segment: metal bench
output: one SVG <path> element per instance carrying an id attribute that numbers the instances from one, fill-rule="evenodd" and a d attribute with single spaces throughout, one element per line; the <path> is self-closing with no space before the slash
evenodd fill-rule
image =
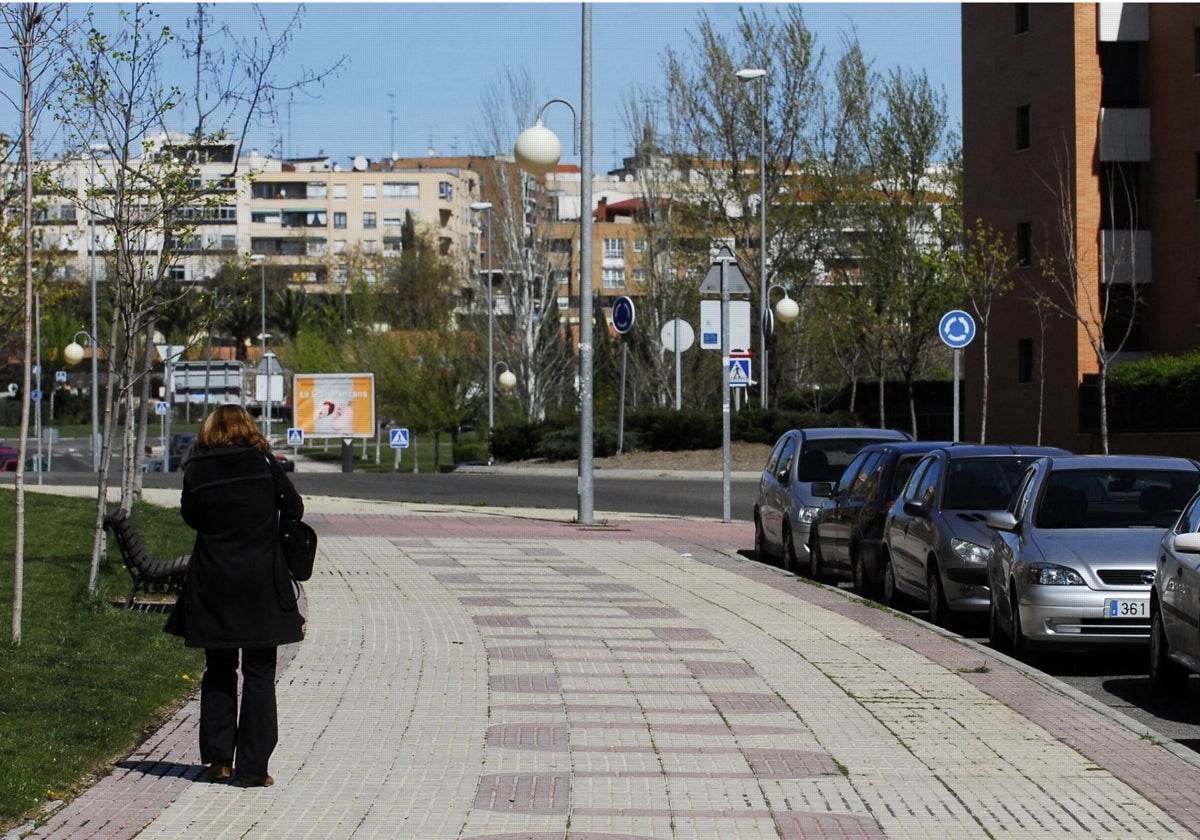
<path id="1" fill-rule="evenodd" d="M 124 564 L 132 579 L 132 586 L 125 604 L 126 608 L 131 608 L 138 592 L 149 594 L 179 594 L 186 580 L 189 555 L 183 555 L 168 559 L 157 559 L 150 556 L 142 536 L 132 518 L 117 511 L 106 516 L 103 521 L 104 528 L 115 536 Z"/>

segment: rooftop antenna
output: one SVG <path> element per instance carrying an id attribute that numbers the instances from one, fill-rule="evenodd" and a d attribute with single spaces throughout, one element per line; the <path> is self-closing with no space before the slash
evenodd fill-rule
<path id="1" fill-rule="evenodd" d="M 427 150 L 427 155 L 432 158 L 435 154 L 435 150 L 433 140 L 433 132 L 437 125 L 431 125 L 429 128 L 429 138 Z"/>
<path id="2" fill-rule="evenodd" d="M 387 110 L 390 118 L 390 124 L 389 149 L 390 157 L 393 161 L 398 157 L 395 144 L 395 125 L 396 121 L 395 102 L 395 93 L 388 93 L 387 95 L 391 103 L 392 107 Z"/>

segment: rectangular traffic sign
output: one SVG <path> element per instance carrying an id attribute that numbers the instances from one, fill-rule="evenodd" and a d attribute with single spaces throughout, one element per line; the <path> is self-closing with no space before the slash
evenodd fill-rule
<path id="1" fill-rule="evenodd" d="M 393 448 L 409 448 L 409 430 L 406 428 L 392 428 L 390 431 L 390 446 Z"/>
<path id="2" fill-rule="evenodd" d="M 749 358 L 743 357 L 731 357 L 729 360 L 729 383 L 730 387 L 748 387 L 751 382 L 751 362 Z"/>
<path id="3" fill-rule="evenodd" d="M 291 427 L 287 431 L 287 444 L 294 447 L 303 445 L 304 439 L 304 433 L 302 428 Z"/>

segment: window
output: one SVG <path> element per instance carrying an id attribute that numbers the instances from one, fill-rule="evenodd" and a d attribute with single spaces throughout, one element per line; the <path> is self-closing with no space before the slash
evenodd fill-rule
<path id="1" fill-rule="evenodd" d="M 419 184 L 412 182 L 384 182 L 382 188 L 382 197 L 386 199 L 392 198 L 407 199 L 416 199 L 420 197 Z"/>
<path id="2" fill-rule="evenodd" d="M 347 212 L 334 212 L 333 217 L 334 223 L 334 227 L 343 229 L 347 227 Z"/>
<path id="3" fill-rule="evenodd" d="M 603 268 L 603 275 L 602 284 L 604 288 L 619 289 L 625 287 L 625 272 L 623 268 Z"/>
<path id="4" fill-rule="evenodd" d="M 1200 75 L 1200 28 L 1196 28 L 1194 31 L 1194 74 Z"/>
<path id="5" fill-rule="evenodd" d="M 1029 222 L 1023 222 L 1018 224 L 1017 229 L 1016 241 L 1017 253 L 1017 262 L 1019 267 L 1028 267 L 1032 265 L 1033 260 L 1032 224 Z"/>
<path id="6" fill-rule="evenodd" d="M 1195 156 L 1195 171 L 1196 175 L 1195 180 L 1195 196 L 1196 200 L 1200 200 L 1200 152 L 1197 152 Z"/>
<path id="7" fill-rule="evenodd" d="M 647 280 L 647 271 L 643 268 L 633 269 L 632 278 L 636 284 L 644 284 Z"/>
<path id="8" fill-rule="evenodd" d="M 1024 384 L 1032 383 L 1034 379 L 1034 361 L 1033 338 L 1018 339 L 1017 382 Z"/>
<path id="9" fill-rule="evenodd" d="M 391 213 L 393 214 L 385 214 L 383 218 L 383 228 L 385 229 L 398 230 L 402 228 L 404 219 L 402 214 Z"/>
<path id="10" fill-rule="evenodd" d="M 603 258 L 615 259 L 624 257 L 624 240 L 619 238 L 605 238 L 603 241 Z"/>
<path id="11" fill-rule="evenodd" d="M 342 255 L 346 253 L 347 244 L 347 240 L 341 239 L 335 239 L 333 243 L 333 255 Z"/>
<path id="12" fill-rule="evenodd" d="M 309 182 L 307 185 L 307 198 L 311 199 L 327 197 L 327 185 L 323 182 Z"/>
<path id="13" fill-rule="evenodd" d="M 440 181 L 438 185 L 438 198 L 444 200 L 452 200 L 454 193 L 453 187 L 451 183 L 446 181 Z"/>
<path id="14" fill-rule="evenodd" d="M 556 238 L 551 240 L 549 249 L 551 253 L 570 253 L 572 249 L 572 239 L 568 238 Z"/>
<path id="15" fill-rule="evenodd" d="M 376 200 L 376 185 L 372 183 L 370 184 L 362 184 L 362 196 L 363 200 Z"/>
<path id="16" fill-rule="evenodd" d="M 633 250 L 636 252 L 643 252 L 647 250 L 648 240 L 644 238 L 634 239 L 633 244 Z"/>
<path id="17" fill-rule="evenodd" d="M 1029 149 L 1031 144 L 1031 110 L 1029 105 L 1022 105 L 1017 107 L 1016 116 L 1016 148 L 1019 150 Z"/>
<path id="18" fill-rule="evenodd" d="M 1030 28 L 1030 4 L 1026 3 L 1019 3 L 1014 4 L 1015 18 L 1015 34 L 1023 34 L 1029 32 Z"/>
<path id="19" fill-rule="evenodd" d="M 281 215 L 280 211 L 252 211 L 251 219 L 252 223 L 280 224 L 281 220 Z"/>
<path id="20" fill-rule="evenodd" d="M 333 198 L 336 200 L 347 200 L 347 184 L 333 184 Z"/>
<path id="21" fill-rule="evenodd" d="M 552 271 L 551 272 L 551 282 L 556 285 L 561 286 L 565 286 L 569 285 L 570 279 L 570 274 L 569 270 L 563 269 L 557 269 Z"/>
<path id="22" fill-rule="evenodd" d="M 375 254 L 379 252 L 379 242 L 376 240 L 362 240 L 363 254 Z"/>
<path id="23" fill-rule="evenodd" d="M 363 212 L 363 229 L 376 229 L 376 212 Z"/>
<path id="24" fill-rule="evenodd" d="M 385 237 L 383 244 L 383 250 L 385 254 L 392 256 L 396 256 L 402 253 L 403 247 L 402 242 L 402 238 L 398 237 Z"/>

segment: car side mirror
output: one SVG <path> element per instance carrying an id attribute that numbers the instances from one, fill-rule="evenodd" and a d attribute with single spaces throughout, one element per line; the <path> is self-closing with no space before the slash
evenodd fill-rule
<path id="1" fill-rule="evenodd" d="M 1174 536 L 1174 546 L 1175 550 L 1181 553 L 1192 554 L 1200 554 L 1200 533 L 1185 533 Z"/>
<path id="2" fill-rule="evenodd" d="M 903 509 L 906 514 L 910 516 L 924 518 L 928 517 L 928 512 L 926 507 L 922 502 L 914 500 L 905 500 L 903 504 Z"/>
<path id="3" fill-rule="evenodd" d="M 811 486 L 811 491 L 814 496 L 825 498 L 832 498 L 834 495 L 834 487 L 832 482 L 824 481 L 819 482 L 814 482 Z"/>
<path id="4" fill-rule="evenodd" d="M 786 486 L 790 484 L 790 470 L 786 468 L 779 471 L 776 475 L 776 479 L 781 485 Z"/>
<path id="5" fill-rule="evenodd" d="M 987 527 L 997 530 L 1013 532 L 1017 529 L 1017 520 L 1010 511 L 993 511 L 986 514 L 986 523 Z"/>

